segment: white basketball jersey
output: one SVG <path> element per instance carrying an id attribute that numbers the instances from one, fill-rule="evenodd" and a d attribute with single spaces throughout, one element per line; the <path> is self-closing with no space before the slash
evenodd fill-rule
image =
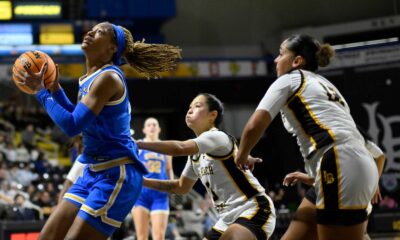
<path id="1" fill-rule="evenodd" d="M 192 178 L 195 176 L 200 179 L 202 183 L 206 188 L 208 192 L 212 197 L 214 206 L 219 214 L 227 213 L 239 206 L 244 204 L 247 200 L 265 191 L 258 181 L 249 170 L 242 171 L 237 168 L 234 161 L 235 154 L 237 150 L 236 145 L 233 143 L 233 148 L 230 153 L 225 156 L 214 156 L 207 154 L 200 154 L 188 157 L 188 161 L 184 171 L 186 176 Z"/>
<path id="2" fill-rule="evenodd" d="M 316 164 L 319 159 L 327 148 L 333 144 L 342 143 L 352 139 L 359 140 L 363 145 L 363 138 L 357 129 L 354 121 L 352 117 L 347 103 L 336 87 L 326 79 L 319 75 L 308 71 L 296 71 L 289 73 L 292 78 L 301 78 L 300 84 L 297 89 L 288 100 L 281 110 L 281 112 L 285 127 L 289 132 L 296 135 L 298 144 L 301 152 L 305 160 L 307 172 L 312 176 L 315 176 Z"/>

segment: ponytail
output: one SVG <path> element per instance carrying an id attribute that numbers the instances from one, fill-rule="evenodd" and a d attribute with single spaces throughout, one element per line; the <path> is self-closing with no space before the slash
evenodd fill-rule
<path id="1" fill-rule="evenodd" d="M 132 35 L 128 29 L 123 28 L 125 35 L 126 43 L 126 47 L 123 55 L 125 59 L 130 66 L 139 72 L 144 74 L 148 78 L 158 78 L 160 72 L 169 71 L 175 69 L 177 66 L 177 61 L 182 58 L 181 53 L 182 49 L 178 47 L 165 44 L 149 44 L 144 42 L 144 40 L 134 42 Z"/>

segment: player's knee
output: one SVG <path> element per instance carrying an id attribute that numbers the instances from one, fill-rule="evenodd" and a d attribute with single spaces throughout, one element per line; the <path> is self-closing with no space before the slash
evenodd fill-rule
<path id="1" fill-rule="evenodd" d="M 57 238 L 50 232 L 50 234 L 47 230 L 46 232 L 41 232 L 39 235 L 38 240 L 52 240 Z"/>

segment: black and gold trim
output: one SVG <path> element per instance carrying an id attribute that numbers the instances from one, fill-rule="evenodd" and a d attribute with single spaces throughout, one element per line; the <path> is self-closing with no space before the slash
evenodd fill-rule
<path id="1" fill-rule="evenodd" d="M 321 160 L 320 173 L 319 171 L 321 182 L 321 190 L 323 206 L 323 209 L 336 210 L 340 208 L 340 184 L 339 173 L 337 163 L 338 159 L 335 151 L 335 147 L 332 147 L 324 154 Z"/>
<path id="2" fill-rule="evenodd" d="M 299 86 L 293 94 L 289 97 L 287 102 L 290 102 L 297 94 L 302 92 L 305 86 L 305 78 L 304 73 L 300 70 L 298 70 L 300 74 L 301 78 L 301 82 Z"/>
<path id="3" fill-rule="evenodd" d="M 327 151 L 323 156 L 319 173 L 320 177 L 320 190 L 322 197 L 323 206 L 317 206 L 317 223 L 323 225 L 328 225 L 349 226 L 362 223 L 366 220 L 368 215 L 366 207 L 361 207 L 358 209 L 344 209 L 341 205 L 340 173 L 339 161 L 336 147 L 334 146 Z"/>
<path id="4" fill-rule="evenodd" d="M 235 154 L 235 150 L 237 149 L 237 142 L 235 138 L 229 134 L 224 132 L 224 133 L 228 135 L 228 136 L 232 142 L 232 147 L 231 151 L 227 154 L 222 156 L 218 156 L 207 153 L 206 155 L 211 158 L 215 160 L 225 160 L 229 158 Z"/>
<path id="5" fill-rule="evenodd" d="M 272 215 L 271 207 L 270 203 L 266 197 L 264 196 L 256 196 L 255 199 L 257 203 L 258 208 L 256 212 L 251 218 L 240 217 L 233 223 L 239 224 L 245 227 L 251 231 L 256 237 L 257 240 L 264 240 L 268 239 L 268 234 L 264 231 L 263 227 L 268 223 L 268 221 Z"/>
<path id="6" fill-rule="evenodd" d="M 301 95 L 305 88 L 306 84 L 306 80 L 304 74 L 300 71 L 302 79 L 301 80 L 301 84 L 299 88 L 295 93 L 289 100 L 287 105 L 294 115 L 300 124 L 306 135 L 310 138 L 310 142 L 314 145 L 314 151 L 309 154 L 308 159 L 315 153 L 315 151 L 334 142 L 334 136 L 329 132 L 330 130 L 323 126 L 315 116 L 310 107 L 305 100 Z"/>
<path id="7" fill-rule="evenodd" d="M 213 227 L 206 233 L 205 238 L 208 240 L 216 240 L 220 239 L 220 238 L 224 232 L 222 231 L 217 230 L 217 229 Z"/>
<path id="8" fill-rule="evenodd" d="M 259 192 L 251 183 L 247 178 L 244 172 L 238 169 L 234 161 L 234 157 L 232 156 L 228 159 L 220 162 L 230 176 L 234 183 L 241 192 L 245 195 L 247 199 L 249 199 L 259 193 Z"/>

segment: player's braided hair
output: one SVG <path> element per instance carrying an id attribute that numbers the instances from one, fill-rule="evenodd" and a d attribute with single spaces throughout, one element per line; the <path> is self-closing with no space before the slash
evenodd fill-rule
<path id="1" fill-rule="evenodd" d="M 177 61 L 182 58 L 181 53 L 182 50 L 178 47 L 165 44 L 149 44 L 144 42 L 145 40 L 135 42 L 132 35 L 128 29 L 123 28 L 125 36 L 126 42 L 126 47 L 125 51 L 123 55 L 130 66 L 139 72 L 144 74 L 148 78 L 158 78 L 160 72 L 169 71 L 177 67 Z"/>

